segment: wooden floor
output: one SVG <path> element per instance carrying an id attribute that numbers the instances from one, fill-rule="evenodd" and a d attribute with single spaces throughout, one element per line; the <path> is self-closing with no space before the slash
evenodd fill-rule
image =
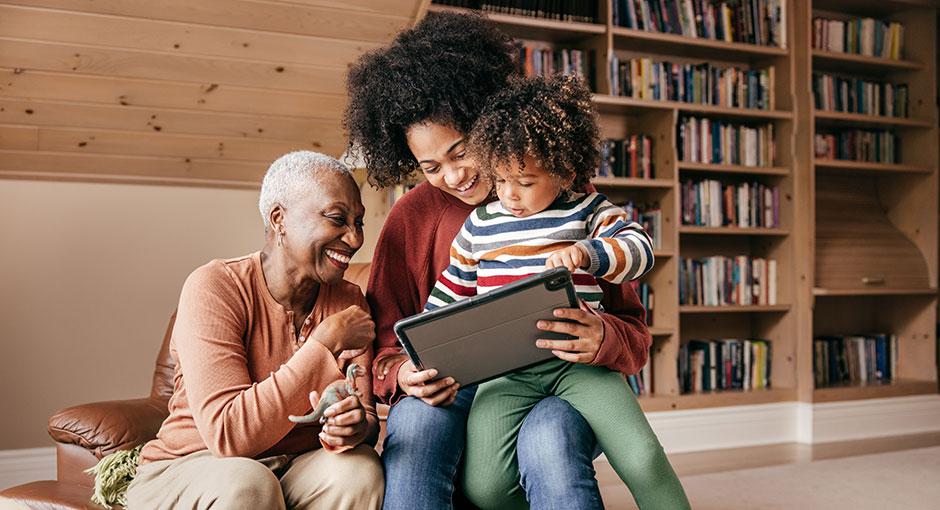
<path id="1" fill-rule="evenodd" d="M 794 463 L 810 462 L 815 460 L 832 459 L 861 455 L 928 447 L 940 445 L 940 432 L 915 435 L 808 445 L 793 443 L 669 455 L 671 463 L 680 477 Z M 627 502 L 632 503 L 632 498 L 610 466 L 605 460 L 597 460 L 595 466 L 602 495 L 607 506 L 620 507 Z"/>

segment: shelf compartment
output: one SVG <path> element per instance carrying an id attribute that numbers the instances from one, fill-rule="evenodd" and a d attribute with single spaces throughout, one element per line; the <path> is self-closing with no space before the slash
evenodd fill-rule
<path id="1" fill-rule="evenodd" d="M 862 55 L 850 53 L 833 52 L 814 48 L 812 52 L 814 70 L 821 70 L 847 72 L 877 73 L 897 71 L 910 71 L 923 69 L 924 65 L 918 62 Z"/>
<path id="2" fill-rule="evenodd" d="M 644 188 L 667 189 L 671 189 L 675 187 L 674 181 L 667 179 L 625 178 L 627 177 L 595 177 L 591 179 L 591 183 L 598 187 L 623 188 Z"/>
<path id="3" fill-rule="evenodd" d="M 762 313 L 783 313 L 789 311 L 791 307 L 789 304 L 778 304 L 774 305 L 727 305 L 713 306 L 691 305 L 680 305 L 679 308 L 680 313 L 685 314 L 726 313 L 751 313 L 755 312 Z"/>
<path id="4" fill-rule="evenodd" d="M 887 127 L 924 128 L 927 129 L 933 127 L 932 121 L 927 119 L 904 117 L 893 117 L 820 110 L 813 110 L 818 125 L 848 125 L 854 127 L 864 126 L 875 127 Z"/>
<path id="5" fill-rule="evenodd" d="M 928 174 L 932 172 L 932 168 L 913 165 L 865 162 L 849 160 L 819 159 L 815 159 L 814 163 L 817 169 L 842 170 L 850 172 L 854 171 L 865 172 L 911 173 Z"/>
<path id="6" fill-rule="evenodd" d="M 889 296 L 893 295 L 902 296 L 936 296 L 939 291 L 935 288 L 865 288 L 855 289 L 833 288 L 825 288 L 815 287 L 811 290 L 813 295 L 819 297 L 825 297 L 829 296 L 834 297 L 873 296 Z"/>
<path id="7" fill-rule="evenodd" d="M 785 236 L 789 234 L 789 230 L 781 228 L 767 228 L 755 227 L 751 228 L 735 227 L 712 227 L 684 225 L 679 227 L 679 233 L 684 234 L 711 235 L 754 235 L 777 236 Z"/>
<path id="8" fill-rule="evenodd" d="M 903 379 L 891 382 L 875 382 L 860 384 L 835 386 L 813 389 L 813 401 L 818 403 L 825 402 L 834 402 L 878 398 L 934 394 L 938 393 L 938 381 L 906 380 Z"/>
<path id="9" fill-rule="evenodd" d="M 680 171 L 695 172 L 704 172 L 734 174 L 757 175 L 767 175 L 784 176 L 789 175 L 790 171 L 788 167 L 771 167 L 751 166 L 720 164 L 700 163 L 686 162 L 681 161 L 676 164 Z"/>
<path id="10" fill-rule="evenodd" d="M 713 58 L 717 55 L 736 57 L 786 57 L 789 53 L 789 49 L 780 47 L 737 42 L 731 42 L 649 31 L 613 26 L 612 31 L 615 46 L 619 49 L 643 50 L 655 53 L 672 54 L 678 53 L 683 55 Z"/>
<path id="11" fill-rule="evenodd" d="M 895 181 L 885 182 L 873 177 L 847 176 L 843 174 L 817 175 L 816 208 L 815 287 L 825 289 L 852 289 L 869 290 L 874 283 L 883 288 L 918 289 L 930 288 L 927 261 L 917 244 L 894 224 L 889 217 L 892 211 L 881 202 L 889 193 Z M 917 187 L 916 182 L 905 184 L 913 189 Z M 898 202 L 907 207 L 915 207 L 902 201 Z"/>
<path id="12" fill-rule="evenodd" d="M 487 19 L 491 20 L 516 39 L 536 40 L 557 43 L 573 42 L 595 36 L 605 36 L 607 28 L 605 24 L 561 21 L 533 17 L 484 12 L 479 10 L 434 4 L 429 4 L 428 12 L 450 12 L 483 14 Z"/>
<path id="13" fill-rule="evenodd" d="M 612 113 L 626 113 L 632 110 L 677 110 L 681 112 L 704 114 L 734 118 L 773 119 L 792 119 L 792 112 L 781 110 L 766 110 L 728 107 L 669 101 L 639 99 L 603 94 L 594 94 L 593 98 L 600 111 Z"/>

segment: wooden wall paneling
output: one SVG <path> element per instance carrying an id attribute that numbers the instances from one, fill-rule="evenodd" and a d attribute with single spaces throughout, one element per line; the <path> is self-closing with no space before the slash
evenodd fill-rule
<path id="1" fill-rule="evenodd" d="M 229 137 L 136 132 L 82 128 L 66 128 L 40 127 L 39 132 L 39 150 L 46 151 L 78 152 L 123 155 L 161 156 L 231 160 L 255 161 L 269 163 L 289 151 L 305 149 L 312 150 L 321 147 L 313 147 L 311 143 Z"/>
<path id="2" fill-rule="evenodd" d="M 226 57 L 278 64 L 304 64 L 322 67 L 342 67 L 354 60 L 365 51 L 377 47 L 379 43 L 277 33 L 175 22 L 171 22 L 4 5 L 0 5 L 0 32 L 4 37 L 27 39 L 125 49 L 152 51 L 183 55 Z"/>
<path id="3" fill-rule="evenodd" d="M 0 37 L 0 66 L 4 67 L 113 76 L 200 82 L 207 85 L 213 83 L 306 92 L 332 92 L 343 90 L 346 74 L 339 68 L 295 64 L 285 65 L 228 58 L 187 56 L 136 50 L 104 48 L 71 44 L 51 43 Z"/>
<path id="4" fill-rule="evenodd" d="M 136 178 L 135 182 L 147 182 L 151 178 L 156 183 L 171 181 L 181 182 L 191 179 L 202 185 L 211 184 L 214 180 L 227 187 L 233 182 L 257 188 L 270 162 L 155 156 L 130 156 L 122 154 L 94 154 L 75 152 L 44 152 L 0 149 L 0 177 L 38 179 L 97 181 L 110 181 L 114 176 L 118 182 L 126 182 L 126 178 Z"/>
<path id="5" fill-rule="evenodd" d="M 173 134 L 191 134 L 301 142 L 316 147 L 329 146 L 333 148 L 341 146 L 346 140 L 337 129 L 337 120 L 281 116 L 196 111 L 185 109 L 172 109 L 24 99 L 4 97 L 0 94 L 0 123 L 53 127 L 79 127 Z"/>
<path id="6" fill-rule="evenodd" d="M 345 94 L 286 91 L 236 86 L 214 82 L 192 82 L 73 74 L 70 70 L 62 72 L 6 67 L 0 67 L 0 97 L 9 97 L 97 103 L 126 106 L 140 106 L 222 112 L 228 112 L 321 119 L 336 119 L 341 117 L 347 102 Z"/>
<path id="7" fill-rule="evenodd" d="M 401 29 L 413 23 L 416 9 L 416 2 L 394 2 L 384 1 L 377 4 L 381 9 L 369 8 L 367 1 L 349 2 L 347 8 L 342 8 L 347 2 L 325 2 L 305 4 L 298 2 L 279 2 L 247 0 L 161 0 L 157 2 L 145 0 L 98 0 L 91 2 L 84 0 L 5 0 L 7 4 L 58 9 L 72 11 L 114 15 L 155 20 L 172 21 L 273 32 L 378 42 L 388 40 Z"/>
<path id="8" fill-rule="evenodd" d="M 38 149 L 38 128 L 30 126 L 4 125 L 0 124 L 0 148 L 16 149 L 21 150 L 34 150 Z"/>

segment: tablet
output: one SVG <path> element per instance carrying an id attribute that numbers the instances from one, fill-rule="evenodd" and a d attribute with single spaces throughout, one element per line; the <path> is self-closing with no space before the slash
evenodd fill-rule
<path id="1" fill-rule="evenodd" d="M 535 344 L 537 339 L 573 339 L 570 335 L 539 330 L 536 326 L 537 320 L 560 320 L 552 316 L 555 308 L 578 308 L 578 300 L 569 270 L 562 267 L 549 270 L 506 285 L 483 295 L 474 296 L 434 310 L 400 320 L 394 326 L 394 330 L 405 351 L 419 370 L 436 368 L 440 377 L 452 377 L 463 386 L 484 382 L 502 375 L 552 359 L 557 359 L 550 350 L 537 348 Z"/>

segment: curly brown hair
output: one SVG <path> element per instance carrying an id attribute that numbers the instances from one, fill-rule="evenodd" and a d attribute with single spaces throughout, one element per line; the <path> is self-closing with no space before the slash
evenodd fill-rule
<path id="1" fill-rule="evenodd" d="M 428 121 L 447 125 L 464 134 L 469 133 L 490 96 L 503 88 L 510 76 L 519 74 L 512 40 L 498 29 L 495 24 L 476 14 L 431 13 L 413 28 L 402 32 L 389 45 L 365 54 L 350 69 L 347 80 L 349 100 L 344 119 L 344 126 L 349 135 L 349 154 L 358 151 L 366 164 L 370 181 L 374 186 L 387 186 L 400 183 L 419 167 L 407 144 L 406 133 L 411 126 Z"/>
<path id="2" fill-rule="evenodd" d="M 468 151 L 480 165 L 481 170 L 491 176 L 497 166 L 515 162 L 524 167 L 525 156 L 533 157 L 547 172 L 561 179 L 573 178 L 573 189 L 582 189 L 594 175 L 599 159 L 599 132 L 597 118 L 590 91 L 580 77 L 567 75 L 558 75 L 550 77 L 513 78 L 506 89 L 491 98 L 474 127 L 468 141 Z"/>

